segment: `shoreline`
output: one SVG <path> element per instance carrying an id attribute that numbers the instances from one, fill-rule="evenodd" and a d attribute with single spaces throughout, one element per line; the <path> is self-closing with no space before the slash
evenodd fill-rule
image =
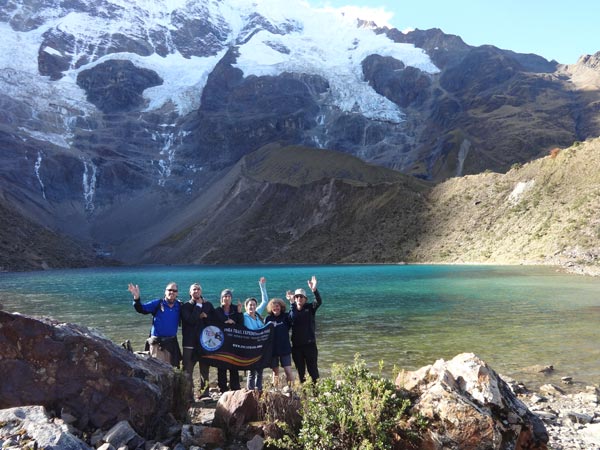
<path id="1" fill-rule="evenodd" d="M 235 264 L 230 263 L 226 264 L 163 264 L 159 263 L 137 264 L 126 264 L 118 262 L 112 265 L 93 265 L 82 267 L 50 267 L 25 270 L 7 270 L 0 267 L 0 273 L 24 273 L 47 272 L 64 270 L 99 269 L 110 267 L 129 268 L 159 267 L 163 266 L 176 267 L 217 267 L 221 266 L 242 267 L 264 266 L 269 267 L 291 266 L 296 267 L 327 266 L 412 266 L 419 266 L 429 265 L 434 266 L 499 266 L 512 267 L 525 266 L 532 267 L 536 266 L 556 269 L 556 271 L 569 274 L 596 277 L 600 277 L 600 264 L 584 264 L 571 260 L 566 260 L 557 262 L 537 261 L 505 261 L 501 262 L 497 261 L 425 261 L 368 262 L 331 262 L 325 263 L 321 262 L 309 263 L 272 263 L 266 262 Z"/>

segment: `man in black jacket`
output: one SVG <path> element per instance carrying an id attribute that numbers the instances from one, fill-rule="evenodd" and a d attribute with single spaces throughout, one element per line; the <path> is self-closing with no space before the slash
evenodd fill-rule
<path id="1" fill-rule="evenodd" d="M 305 382 L 305 373 L 307 369 L 312 381 L 316 382 L 319 377 L 318 364 L 318 351 L 316 343 L 316 333 L 315 318 L 316 310 L 322 305 L 322 300 L 317 288 L 317 280 L 314 275 L 311 280 L 308 281 L 308 285 L 315 297 L 315 301 L 308 304 L 305 289 L 296 289 L 291 304 L 290 317 L 292 320 L 292 334 L 291 338 L 292 346 L 292 357 L 301 382 Z"/>
<path id="2" fill-rule="evenodd" d="M 205 326 L 207 321 L 211 319 L 214 312 L 214 306 L 202 297 L 202 288 L 198 283 L 194 283 L 189 288 L 190 299 L 187 303 L 183 304 L 181 310 L 183 349 L 183 369 L 188 374 L 192 387 L 192 396 L 193 394 L 193 371 L 196 364 L 199 362 L 201 398 L 208 397 L 209 385 L 209 365 L 203 362 L 199 357 L 199 339 L 201 331 Z"/>

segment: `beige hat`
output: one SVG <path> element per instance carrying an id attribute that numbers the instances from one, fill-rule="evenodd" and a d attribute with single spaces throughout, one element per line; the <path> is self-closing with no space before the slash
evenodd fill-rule
<path id="1" fill-rule="evenodd" d="M 304 296 L 302 297 L 307 298 L 305 290 L 301 288 L 297 289 L 296 289 L 294 293 L 294 296 Z"/>

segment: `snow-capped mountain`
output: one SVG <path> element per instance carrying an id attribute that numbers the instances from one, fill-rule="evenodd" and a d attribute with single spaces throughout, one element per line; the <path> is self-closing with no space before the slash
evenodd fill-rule
<path id="1" fill-rule="evenodd" d="M 240 0 L 200 2 L 170 1 L 106 1 L 82 2 L 56 8 L 56 2 L 41 3 L 36 12 L 28 11 L 25 2 L 10 2 L 5 12 L 1 29 L 5 37 L 0 48 L 6 59 L 1 65 L 37 79 L 36 84 L 44 88 L 48 104 L 59 101 L 77 109 L 86 107 L 86 91 L 76 84 L 78 75 L 107 61 L 124 60 L 156 73 L 163 82 L 144 91 L 145 112 L 156 110 L 171 102 L 179 115 L 188 114 L 199 107 L 202 93 L 209 75 L 228 50 L 235 46 L 240 54 L 233 66 L 242 70 L 244 76 L 275 76 L 288 72 L 322 76 L 330 85 L 329 97 L 325 103 L 346 112 L 359 112 L 369 118 L 399 122 L 402 114 L 397 105 L 377 93 L 365 82 L 361 65 L 366 56 L 373 54 L 392 57 L 432 74 L 438 71 L 424 51 L 409 44 L 397 43 L 369 28 L 357 26 L 358 19 L 329 11 L 312 9 L 299 0 L 289 2 Z M 10 91 L 15 98 L 22 98 L 27 94 L 17 89 Z"/>
<path id="2" fill-rule="evenodd" d="M 47 187 L 43 176 L 46 157 L 60 148 L 80 158 L 86 208 L 91 211 L 95 204 L 95 189 L 101 180 L 95 155 L 83 134 L 102 134 L 102 130 L 115 130 L 107 115 L 134 113 L 138 119 L 157 122 L 139 127 L 138 139 L 154 149 L 146 152 L 153 168 L 147 173 L 163 186 L 177 164 L 177 148 L 193 131 L 181 130 L 181 123 L 200 108 L 209 77 L 229 51 L 237 54 L 230 68 L 241 70 L 241 77 L 275 77 L 286 73 L 319 78 L 319 83 L 327 86 L 318 96 L 314 128 L 320 130 L 297 137 L 301 142 L 319 147 L 329 146 L 326 123 L 332 115 L 358 114 L 370 120 L 395 124 L 403 122 L 403 112 L 399 106 L 374 90 L 364 78 L 361 67 L 365 57 L 374 54 L 399 60 L 426 73 L 436 73 L 437 69 L 423 50 L 406 43 L 396 43 L 371 28 L 358 26 L 357 18 L 330 11 L 312 9 L 299 0 L 289 2 L 237 0 L 192 2 L 151 0 L 147 1 L 112 0 L 69 2 L 16 0 L 8 2 L 0 16 L 0 30 L 4 38 L 0 44 L 0 85 L 5 101 L 18 104 L 23 113 L 16 116 L 20 138 L 37 142 L 38 151 L 29 157 L 43 196 Z M 131 147 L 125 138 L 117 147 Z M 194 163 L 185 162 L 194 172 L 199 169 Z M 212 160 L 210 154 L 203 162 Z"/>
<path id="3" fill-rule="evenodd" d="M 184 210 L 168 228 L 164 213 L 198 201 L 245 156 L 268 144 L 281 143 L 343 151 L 369 162 L 432 180 L 486 170 L 506 170 L 511 164 L 531 159 L 550 147 L 564 145 L 600 132 L 593 94 L 579 95 L 579 86 L 571 81 L 572 69 L 533 55 L 522 55 L 488 46 L 474 48 L 438 30 L 416 31 L 406 34 L 366 21 L 348 11 L 312 8 L 302 1 L 253 0 L 6 0 L 0 11 L 0 173 L 0 187 L 6 201 L 30 219 L 103 248 L 119 248 L 131 233 L 146 230 L 155 242 L 198 216 Z"/>

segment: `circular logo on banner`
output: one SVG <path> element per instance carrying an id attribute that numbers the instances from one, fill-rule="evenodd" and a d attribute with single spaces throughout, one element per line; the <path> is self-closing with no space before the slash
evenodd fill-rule
<path id="1" fill-rule="evenodd" d="M 206 326 L 202 331 L 200 338 L 200 343 L 203 349 L 209 351 L 213 351 L 218 350 L 222 346 L 224 341 L 224 337 L 222 332 L 219 327 L 213 326 Z"/>

